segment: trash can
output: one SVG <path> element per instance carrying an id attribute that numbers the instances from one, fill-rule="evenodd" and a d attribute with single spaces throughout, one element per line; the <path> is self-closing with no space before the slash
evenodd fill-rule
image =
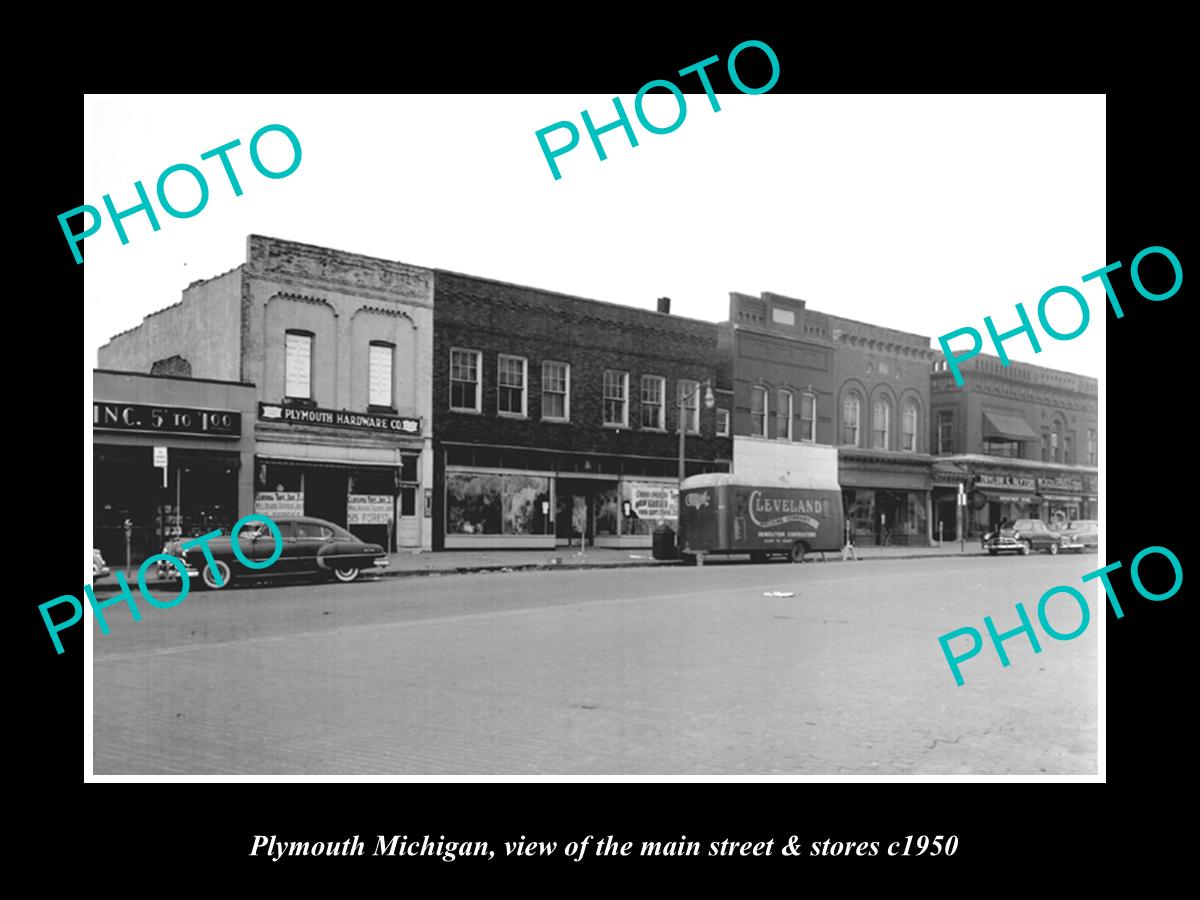
<path id="1" fill-rule="evenodd" d="M 676 548 L 675 533 L 673 529 L 664 525 L 656 528 L 652 535 L 652 554 L 654 559 L 659 560 L 675 559 L 677 555 Z"/>

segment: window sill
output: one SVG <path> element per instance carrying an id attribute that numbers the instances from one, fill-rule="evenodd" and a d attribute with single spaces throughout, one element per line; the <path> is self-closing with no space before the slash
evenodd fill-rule
<path id="1" fill-rule="evenodd" d="M 497 410 L 497 417 L 510 419 L 523 420 L 529 419 L 528 418 L 527 414 L 507 412 Z"/>
<path id="2" fill-rule="evenodd" d="M 540 421 L 549 424 L 562 424 L 567 425 L 571 424 L 570 419 L 568 418 L 547 417 L 543 416 Z"/>
<path id="3" fill-rule="evenodd" d="M 631 428 L 627 424 L 617 423 L 604 423 L 602 427 L 615 430 L 626 429 Z"/>
<path id="4" fill-rule="evenodd" d="M 285 396 L 281 401 L 282 405 L 288 406 L 311 407 L 315 408 L 317 404 L 315 400 L 311 398 L 306 398 Z"/>
<path id="5" fill-rule="evenodd" d="M 450 407 L 450 412 L 472 415 L 482 415 L 482 411 L 479 409 Z"/>
<path id="6" fill-rule="evenodd" d="M 382 405 L 368 404 L 367 409 L 368 413 L 397 415 L 397 410 L 395 407 L 388 405 Z"/>

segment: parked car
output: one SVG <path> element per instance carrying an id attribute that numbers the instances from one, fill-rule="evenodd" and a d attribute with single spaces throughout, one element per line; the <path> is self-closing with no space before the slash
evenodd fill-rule
<path id="1" fill-rule="evenodd" d="M 278 557 L 268 568 L 255 569 L 244 566 L 234 553 L 230 536 L 226 535 L 208 542 L 219 578 L 215 575 L 200 546 L 178 551 L 179 558 L 185 562 L 190 579 L 200 578 L 195 583 L 216 590 L 247 577 L 313 576 L 328 577 L 342 583 L 355 582 L 363 569 L 388 566 L 389 561 L 386 551 L 380 545 L 363 542 L 343 528 L 328 521 L 309 517 L 273 518 L 282 536 L 282 548 Z M 275 550 L 276 542 L 265 523 L 255 522 L 240 530 L 238 541 L 242 554 L 252 561 L 266 561 Z M 176 570 L 171 567 L 163 573 L 170 577 Z"/>
<path id="2" fill-rule="evenodd" d="M 102 556 L 101 552 L 97 549 L 93 548 L 93 578 L 96 578 L 108 575 L 110 570 Z"/>
<path id="3" fill-rule="evenodd" d="M 1031 519 L 1019 519 L 1014 522 L 984 536 L 982 545 L 992 556 L 1002 552 L 1017 552 L 1025 556 L 1035 550 L 1043 550 L 1055 555 L 1061 551 L 1082 551 L 1082 546 L 1070 532 L 1058 532 L 1050 530 L 1041 520 Z"/>
<path id="4" fill-rule="evenodd" d="M 1069 523 L 1066 531 L 1079 546 L 1079 552 L 1089 551 L 1098 552 L 1098 522 L 1094 520 L 1077 520 Z"/>

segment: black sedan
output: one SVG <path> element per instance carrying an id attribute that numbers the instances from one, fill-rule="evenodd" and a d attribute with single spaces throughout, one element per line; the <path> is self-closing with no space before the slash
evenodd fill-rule
<path id="1" fill-rule="evenodd" d="M 227 535 L 211 540 L 208 544 L 216 565 L 208 565 L 202 548 L 197 545 L 179 553 L 192 579 L 199 575 L 202 585 L 214 590 L 220 589 L 239 579 L 287 576 L 314 576 L 327 577 L 343 583 L 355 582 L 363 569 L 388 566 L 389 560 L 384 549 L 378 545 L 363 542 L 343 528 L 327 521 L 308 517 L 273 519 L 282 537 L 282 550 L 271 566 L 260 569 L 245 566 L 234 553 L 231 538 Z M 251 522 L 239 532 L 238 542 L 242 555 L 254 562 L 265 562 L 276 550 L 276 540 L 264 522 Z"/>

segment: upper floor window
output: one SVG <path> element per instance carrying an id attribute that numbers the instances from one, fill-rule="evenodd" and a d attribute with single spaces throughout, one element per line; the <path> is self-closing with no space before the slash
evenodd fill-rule
<path id="1" fill-rule="evenodd" d="M 751 434 L 757 436 L 767 436 L 767 389 L 761 386 L 752 386 L 751 391 Z"/>
<path id="2" fill-rule="evenodd" d="M 641 379 L 641 427 L 646 429 L 665 430 L 665 379 L 659 376 L 645 375 Z"/>
<path id="3" fill-rule="evenodd" d="M 501 354 L 498 358 L 498 403 L 497 410 L 500 414 L 518 416 L 527 415 L 526 402 L 527 362 L 525 358 Z"/>
<path id="4" fill-rule="evenodd" d="M 612 370 L 605 370 L 603 378 L 603 420 L 605 425 L 616 426 L 628 426 L 628 373 Z"/>
<path id="5" fill-rule="evenodd" d="M 918 422 L 919 418 L 917 404 L 911 400 L 907 400 L 904 406 L 902 418 L 902 429 L 901 450 L 909 452 L 917 452 Z"/>
<path id="6" fill-rule="evenodd" d="M 861 400 L 857 393 L 851 392 L 845 396 L 843 401 L 842 420 L 842 443 L 858 447 L 859 443 L 861 408 Z"/>
<path id="7" fill-rule="evenodd" d="M 779 390 L 777 397 L 776 418 L 777 416 L 776 435 L 779 439 L 792 440 L 793 394 L 788 390 Z"/>
<path id="8" fill-rule="evenodd" d="M 393 409 L 393 379 L 394 345 L 384 342 L 371 342 L 369 349 L 368 405 Z"/>
<path id="9" fill-rule="evenodd" d="M 1021 443 L 1001 437 L 985 437 L 983 441 L 983 451 L 985 455 L 1017 459 L 1021 458 Z"/>
<path id="10" fill-rule="evenodd" d="M 816 402 L 816 395 L 812 393 L 802 393 L 800 400 L 800 429 L 799 440 L 805 442 L 815 442 Z"/>
<path id="11" fill-rule="evenodd" d="M 1060 462 L 1061 430 L 1060 423 L 1055 422 L 1052 430 L 1049 436 L 1050 440 L 1050 461 L 1055 462 Z"/>
<path id="12" fill-rule="evenodd" d="M 1087 453 L 1088 465 L 1096 466 L 1097 462 L 1097 453 L 1098 449 L 1097 440 L 1097 431 L 1090 428 L 1087 432 Z"/>
<path id="13" fill-rule="evenodd" d="M 450 356 L 451 378 L 450 409 L 477 412 L 481 411 L 480 401 L 481 397 L 480 385 L 481 351 L 452 348 Z"/>
<path id="14" fill-rule="evenodd" d="M 730 436 L 730 419 L 729 410 L 725 409 L 716 409 L 717 428 L 716 435 L 722 437 L 726 437 Z"/>
<path id="15" fill-rule="evenodd" d="M 937 454 L 942 455 L 954 453 L 954 413 L 950 411 L 939 411 L 937 415 Z"/>
<path id="16" fill-rule="evenodd" d="M 312 399 L 312 352 L 314 336 L 311 332 L 287 331 L 285 335 L 285 396 L 300 399 Z"/>
<path id="17" fill-rule="evenodd" d="M 542 418 L 561 421 L 569 421 L 570 368 L 568 363 L 545 361 L 542 366 Z"/>
<path id="18" fill-rule="evenodd" d="M 678 400 L 682 405 L 682 418 L 688 433 L 699 434 L 700 426 L 700 384 L 695 381 L 681 379 L 677 383 Z"/>
<path id="19" fill-rule="evenodd" d="M 1064 435 L 1063 452 L 1063 462 L 1067 464 L 1073 464 L 1073 444 L 1072 435 L 1068 433 Z"/>
<path id="20" fill-rule="evenodd" d="M 887 398 L 880 397 L 874 402 L 872 422 L 872 447 L 876 449 L 887 449 L 890 442 L 890 427 L 891 405 Z"/>

